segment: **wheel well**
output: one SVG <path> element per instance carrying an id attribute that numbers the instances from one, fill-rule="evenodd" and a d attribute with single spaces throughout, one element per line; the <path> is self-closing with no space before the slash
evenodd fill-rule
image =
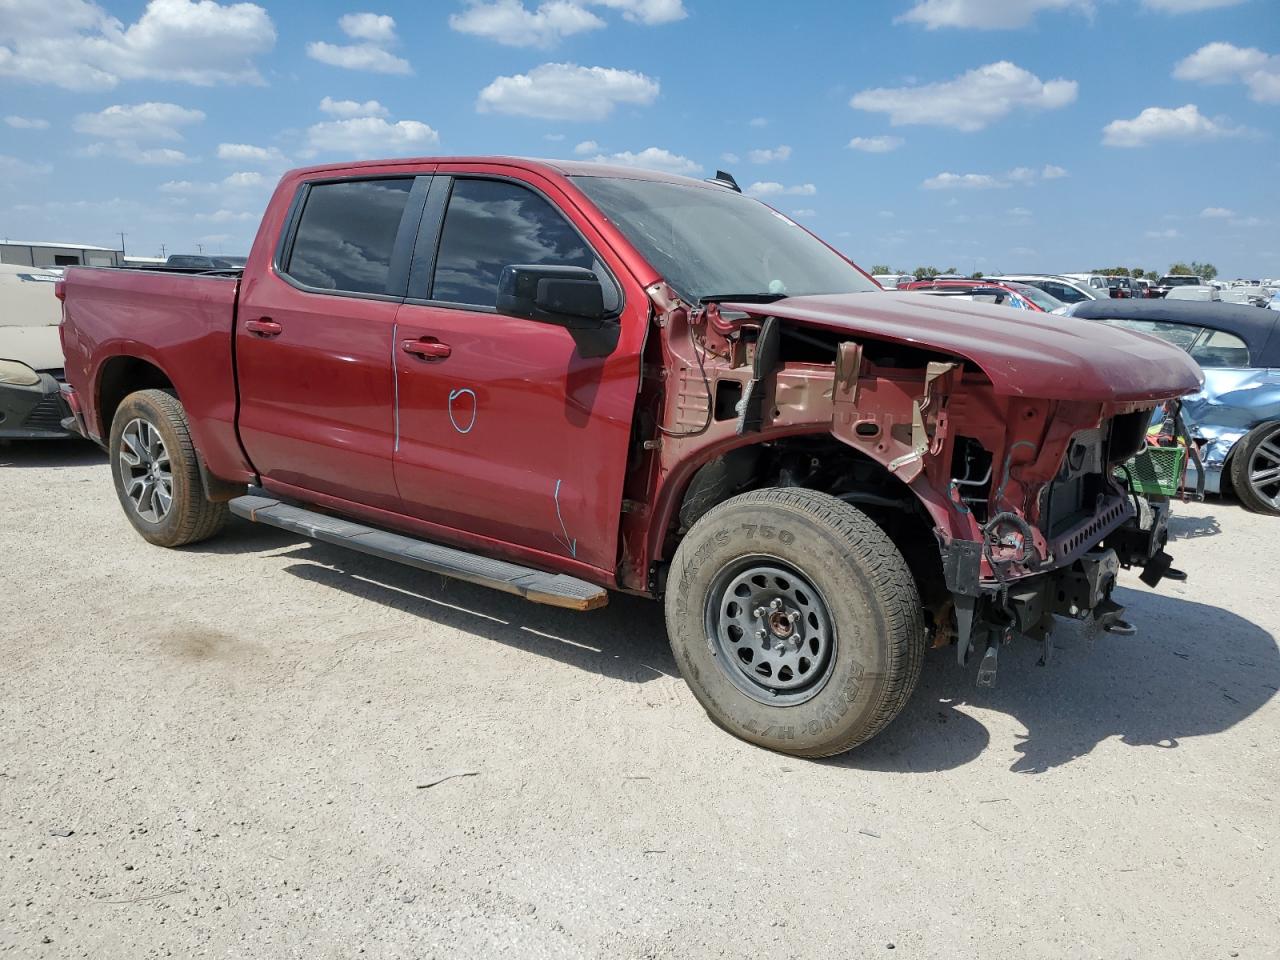
<path id="1" fill-rule="evenodd" d="M 694 475 L 684 493 L 675 530 L 666 554 L 671 557 L 679 540 L 698 519 L 717 504 L 746 491 L 771 487 L 801 487 L 828 493 L 854 505 L 879 526 L 901 551 L 916 580 L 920 594 L 929 610 L 947 598 L 934 523 L 913 491 L 881 464 L 827 434 L 779 439 L 732 450 L 704 464 Z"/>
<path id="2" fill-rule="evenodd" d="M 109 434 L 115 411 L 126 396 L 139 390 L 154 388 L 164 389 L 175 392 L 173 384 L 164 372 L 154 364 L 136 357 L 116 356 L 106 361 L 99 379 L 97 402 L 97 412 L 100 423 L 100 435 L 105 438 Z"/>

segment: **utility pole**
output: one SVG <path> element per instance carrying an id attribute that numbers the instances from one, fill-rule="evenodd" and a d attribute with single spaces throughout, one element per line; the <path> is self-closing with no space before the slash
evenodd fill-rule
<path id="1" fill-rule="evenodd" d="M 161 259 L 166 258 L 166 246 L 162 243 L 160 248 L 161 252 Z"/>
<path id="2" fill-rule="evenodd" d="M 126 254 L 125 241 L 126 233 L 124 232 L 118 232 L 121 239 L 121 252 L 123 258 Z"/>
<path id="3" fill-rule="evenodd" d="M 201 254 L 203 253 L 203 245 L 199 243 L 196 244 L 198 253 Z"/>

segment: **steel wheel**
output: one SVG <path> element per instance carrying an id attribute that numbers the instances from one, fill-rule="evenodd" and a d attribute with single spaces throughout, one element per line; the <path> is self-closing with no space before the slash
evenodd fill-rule
<path id="1" fill-rule="evenodd" d="M 825 599 L 807 578 L 788 565 L 769 557 L 747 557 L 721 571 L 709 590 L 706 603 L 706 631 L 722 669 L 739 690 L 762 703 L 790 705 L 806 702 L 818 693 L 828 678 L 835 659 L 835 632 Z"/>
<path id="2" fill-rule="evenodd" d="M 1280 427 L 1276 427 L 1274 431 L 1262 439 L 1253 450 L 1248 462 L 1248 482 L 1254 493 L 1262 500 L 1270 504 L 1273 508 L 1280 509 Z"/>
<path id="3" fill-rule="evenodd" d="M 119 454 L 119 467 L 124 489 L 138 517 L 150 523 L 160 523 L 169 512 L 173 498 L 173 483 L 169 453 L 157 429 L 145 419 L 135 418 L 128 423 L 122 433 Z"/>

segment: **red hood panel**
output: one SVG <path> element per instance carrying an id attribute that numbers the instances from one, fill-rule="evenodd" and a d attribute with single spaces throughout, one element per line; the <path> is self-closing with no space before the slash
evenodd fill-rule
<path id="1" fill-rule="evenodd" d="M 768 304 L 724 303 L 722 309 L 761 317 L 771 315 L 801 324 L 841 333 L 903 343 L 961 356 L 977 364 L 991 380 L 997 393 L 1054 400 L 1127 401 L 1164 399 L 1198 391 L 1204 378 L 1197 364 L 1183 351 L 1154 338 L 1087 320 L 914 293 L 872 293 L 795 297 Z"/>

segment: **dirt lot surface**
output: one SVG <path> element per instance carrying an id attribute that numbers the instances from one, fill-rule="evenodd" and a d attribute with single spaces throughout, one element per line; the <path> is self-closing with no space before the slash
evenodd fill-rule
<path id="1" fill-rule="evenodd" d="M 176 552 L 145 545 L 120 513 L 103 456 L 87 446 L 0 446 L 0 580 L 5 607 L 0 636 L 0 957 L 611 957 L 1268 958 L 1280 956 L 1280 653 L 1280 523 L 1222 502 L 1177 507 L 1175 555 L 1192 579 L 1151 591 L 1126 574 L 1120 592 L 1140 635 L 1087 642 L 1080 630 L 1061 629 L 1051 666 L 1036 667 L 1037 649 L 1006 648 L 996 689 L 979 691 L 948 650 L 931 653 L 909 709 L 871 745 L 832 761 L 807 763 L 739 743 L 712 725 L 675 675 L 657 604 L 621 597 L 590 615 L 559 611 L 238 522 L 217 540 Z"/>

